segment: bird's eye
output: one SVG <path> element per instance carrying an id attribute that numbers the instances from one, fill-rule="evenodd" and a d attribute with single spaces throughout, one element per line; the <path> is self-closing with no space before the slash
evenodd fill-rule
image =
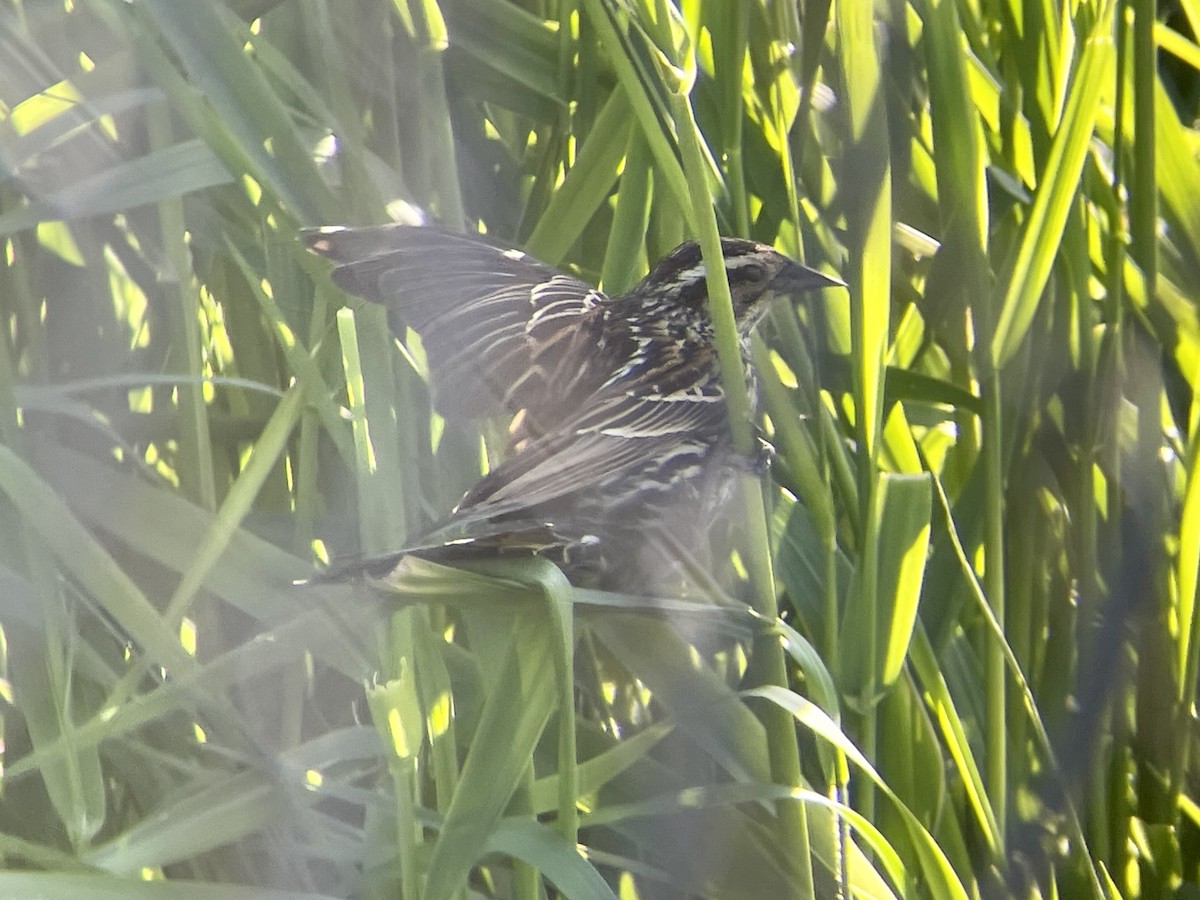
<path id="1" fill-rule="evenodd" d="M 758 283 L 766 280 L 769 274 L 765 266 L 753 262 L 742 267 L 741 271 L 742 275 L 746 282 L 753 283 Z"/>

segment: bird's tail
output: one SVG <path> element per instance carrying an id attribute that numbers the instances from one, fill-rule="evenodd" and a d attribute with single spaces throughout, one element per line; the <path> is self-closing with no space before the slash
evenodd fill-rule
<path id="1" fill-rule="evenodd" d="M 296 585 L 326 584 L 362 580 L 383 580 L 409 555 L 448 565 L 498 556 L 543 556 L 562 566 L 569 566 L 582 554 L 599 544 L 599 538 L 583 529 L 561 527 L 552 522 L 503 520 L 496 522 L 473 522 L 468 534 L 452 525 L 433 531 L 416 544 L 378 556 L 344 556 L 336 558 L 323 570 L 307 578 L 294 581 Z"/>

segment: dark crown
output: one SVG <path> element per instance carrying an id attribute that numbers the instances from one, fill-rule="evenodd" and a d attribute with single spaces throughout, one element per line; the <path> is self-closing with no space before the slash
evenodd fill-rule
<path id="1" fill-rule="evenodd" d="M 748 332 L 762 316 L 766 306 L 761 301 L 771 296 L 790 295 L 817 288 L 840 285 L 839 281 L 797 263 L 767 245 L 739 238 L 721 238 L 722 252 L 739 328 L 742 333 Z M 671 296 L 673 302 L 702 311 L 708 297 L 707 271 L 698 242 L 690 241 L 681 245 L 661 260 L 629 294 L 645 302 L 654 302 L 661 296 Z"/>

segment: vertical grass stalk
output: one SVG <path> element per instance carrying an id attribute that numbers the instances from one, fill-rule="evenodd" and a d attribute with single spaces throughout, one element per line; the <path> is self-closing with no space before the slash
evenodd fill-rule
<path id="1" fill-rule="evenodd" d="M 681 93 L 672 95 L 672 109 L 704 258 L 707 262 L 709 300 L 735 452 L 749 455 L 753 450 L 751 419 L 732 300 L 724 266 L 718 230 L 707 184 L 699 134 L 687 96 Z M 748 564 L 754 589 L 756 611 L 769 623 L 779 618 L 764 504 L 760 484 L 750 476 L 744 476 L 742 491 L 749 557 Z M 762 712 L 767 738 L 772 778 L 778 783 L 796 788 L 801 784 L 798 747 L 792 718 L 783 708 L 768 706 Z M 799 868 L 801 896 L 814 896 L 811 866 L 811 851 L 806 813 L 802 804 L 789 800 L 777 805 L 786 840 Z M 758 638 L 754 650 L 763 661 L 764 681 L 786 688 L 788 683 L 784 649 L 777 635 L 768 633 Z"/>
<path id="2" fill-rule="evenodd" d="M 1003 533 L 1004 523 L 1004 485 L 1003 434 L 1001 426 L 1001 399 L 998 374 L 993 369 L 983 383 L 983 433 L 982 452 L 985 469 L 985 519 L 984 530 L 986 595 L 1000 633 L 1004 634 L 1005 622 L 1004 549 Z M 1004 649 L 998 637 L 987 640 L 985 653 L 986 755 L 987 786 L 1001 841 L 1006 833 L 1007 809 L 1007 776 L 1006 679 Z"/>

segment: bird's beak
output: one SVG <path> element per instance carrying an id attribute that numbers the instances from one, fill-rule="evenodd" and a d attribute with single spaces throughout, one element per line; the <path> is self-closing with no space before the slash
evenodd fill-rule
<path id="1" fill-rule="evenodd" d="M 778 295 L 791 294 L 831 287 L 845 287 L 845 283 L 838 279 L 794 262 L 790 262 L 779 271 L 772 280 L 770 286 L 771 291 Z"/>

